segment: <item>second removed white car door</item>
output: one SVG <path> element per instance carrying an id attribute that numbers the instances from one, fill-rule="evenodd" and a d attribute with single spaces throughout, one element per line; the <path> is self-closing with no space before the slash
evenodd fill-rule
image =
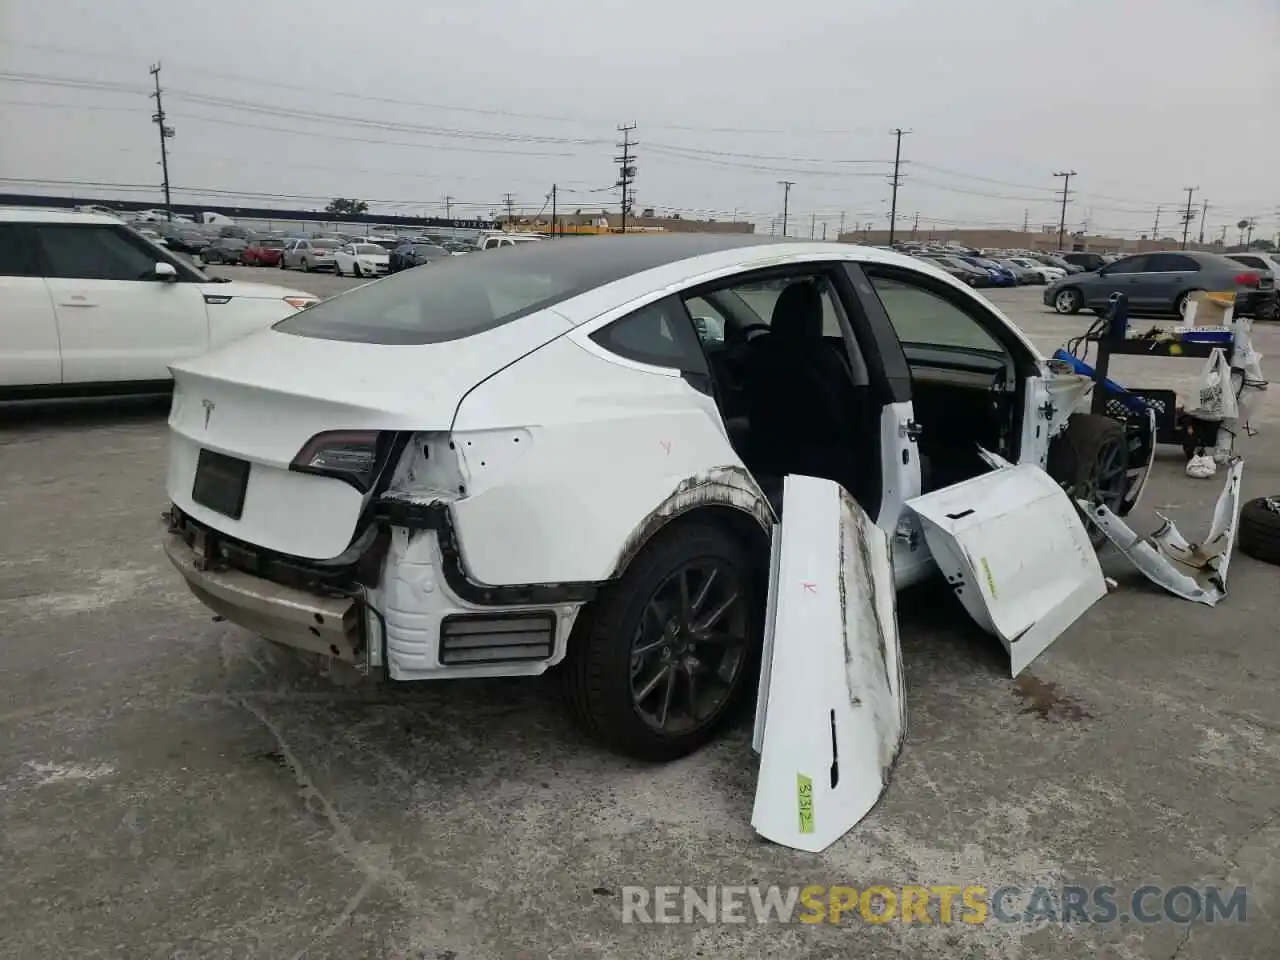
<path id="1" fill-rule="evenodd" d="M 872 809 L 886 786 L 905 734 L 905 704 L 889 538 L 836 482 L 792 475 L 785 478 L 781 525 L 775 526 L 766 635 L 753 744 L 761 758 L 752 819 L 754 829 L 769 840 L 797 849 L 816 853 L 840 838 Z"/>
<path id="2" fill-rule="evenodd" d="M 156 255 L 140 240 L 129 236 L 123 227 L 100 224 L 42 224 L 34 227 L 44 256 L 48 289 L 53 302 L 61 349 L 63 383 L 169 380 L 168 364 L 204 351 L 208 344 L 208 318 L 200 285 L 177 278 L 166 280 L 155 277 Z"/>
<path id="3" fill-rule="evenodd" d="M 980 626 L 997 637 L 1011 655 L 1011 675 L 1016 676 L 1107 592 L 1104 576 L 1080 514 L 1066 493 L 1045 471 L 1030 463 L 1006 466 L 908 501 L 907 506 L 922 519 L 926 542 L 938 566 L 967 612 Z"/>

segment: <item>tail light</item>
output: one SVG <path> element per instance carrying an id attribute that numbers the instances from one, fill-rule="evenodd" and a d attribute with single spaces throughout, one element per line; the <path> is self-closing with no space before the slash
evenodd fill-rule
<path id="1" fill-rule="evenodd" d="M 1261 281 L 1261 275 L 1257 273 L 1249 272 L 1238 273 L 1234 278 L 1234 281 L 1237 286 L 1258 287 Z"/>
<path id="2" fill-rule="evenodd" d="M 390 447 L 390 434 L 383 434 L 376 431 L 329 431 L 316 435 L 307 442 L 291 463 L 290 470 L 314 474 L 340 480 L 354 487 L 362 493 L 368 492 L 376 480 Z"/>
<path id="3" fill-rule="evenodd" d="M 302 310 L 319 302 L 319 299 L 314 297 L 292 296 L 287 296 L 283 298 L 286 303 L 298 310 Z"/>

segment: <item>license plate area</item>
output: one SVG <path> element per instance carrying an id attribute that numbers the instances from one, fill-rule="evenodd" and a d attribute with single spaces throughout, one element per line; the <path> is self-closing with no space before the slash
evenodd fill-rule
<path id="1" fill-rule="evenodd" d="M 203 448 L 199 453 L 192 491 L 192 500 L 198 504 L 232 519 L 240 519 L 243 509 L 250 467 L 249 461 L 228 456 Z"/>

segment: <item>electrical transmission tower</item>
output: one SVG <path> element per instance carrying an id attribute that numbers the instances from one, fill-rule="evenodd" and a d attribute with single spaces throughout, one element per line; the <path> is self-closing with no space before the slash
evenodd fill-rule
<path id="1" fill-rule="evenodd" d="M 636 123 L 618 125 L 618 129 L 624 139 L 615 145 L 623 152 L 614 159 L 619 165 L 619 178 L 615 185 L 620 189 L 621 233 L 626 234 L 628 216 L 631 212 L 634 199 L 633 185 L 636 174 L 635 155 L 631 150 L 638 144 L 629 137 L 636 128 Z"/>
<path id="2" fill-rule="evenodd" d="M 172 222 L 173 217 L 169 176 L 167 161 L 167 139 L 173 138 L 175 130 L 166 124 L 166 117 L 162 103 L 162 93 L 159 77 L 161 69 L 161 63 L 156 63 L 150 67 L 150 72 L 154 79 L 155 90 L 151 97 L 156 100 L 157 108 L 151 119 L 158 125 L 160 138 L 161 160 L 163 176 L 163 189 L 166 214 L 168 221 Z"/>

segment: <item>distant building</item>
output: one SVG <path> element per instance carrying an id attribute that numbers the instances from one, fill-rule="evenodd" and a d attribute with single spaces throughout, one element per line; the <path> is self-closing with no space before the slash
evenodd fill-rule
<path id="1" fill-rule="evenodd" d="M 665 217 L 654 216 L 652 208 L 646 208 L 641 216 L 628 216 L 627 221 L 627 232 L 652 233 L 719 233 L 752 234 L 756 231 L 754 223 L 743 221 L 728 221 L 691 219 L 676 215 Z M 620 232 L 622 226 L 621 214 L 604 211 L 586 212 L 575 210 L 571 212 L 557 212 L 554 227 L 556 233 L 583 235 Z M 513 216 L 510 229 L 551 233 L 553 229 L 550 212 L 546 211 L 537 217 Z"/>

